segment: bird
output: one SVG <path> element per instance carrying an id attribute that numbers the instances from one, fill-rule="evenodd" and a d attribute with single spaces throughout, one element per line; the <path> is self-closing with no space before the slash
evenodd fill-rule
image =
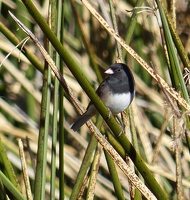
<path id="1" fill-rule="evenodd" d="M 126 64 L 122 63 L 115 63 L 110 65 L 109 69 L 108 69 L 104 72 L 108 75 L 99 86 L 96 91 L 97 94 L 105 105 L 110 110 L 113 115 L 116 115 L 122 112 L 127 108 L 128 108 L 132 101 L 134 97 L 135 93 L 135 81 L 132 73 L 130 69 Z M 91 100 L 85 112 L 85 113 L 81 115 L 72 123 L 70 127 L 73 131 L 77 131 L 80 127 L 93 117 L 98 112 Z"/>

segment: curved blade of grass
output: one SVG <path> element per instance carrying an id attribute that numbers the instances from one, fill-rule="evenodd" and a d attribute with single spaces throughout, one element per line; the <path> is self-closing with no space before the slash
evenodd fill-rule
<path id="1" fill-rule="evenodd" d="M 6 191 L 4 186 L 1 180 L 0 181 L 0 199 L 3 200 L 8 200 L 7 196 L 6 195 Z"/>
<path id="2" fill-rule="evenodd" d="M 2 142 L 1 137 L 0 139 L 0 166 L 1 170 L 7 177 L 18 191 L 20 190 L 15 174 L 12 166 L 8 158 L 6 151 Z"/>
<path id="3" fill-rule="evenodd" d="M 5 187 L 9 190 L 10 193 L 14 195 L 14 197 L 18 199 L 19 200 L 26 200 L 26 199 L 20 192 L 13 184 L 5 175 L 1 170 L 0 173 L 0 178 Z"/>

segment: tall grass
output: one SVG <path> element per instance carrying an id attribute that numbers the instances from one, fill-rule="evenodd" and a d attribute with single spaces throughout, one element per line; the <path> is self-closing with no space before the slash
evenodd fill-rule
<path id="1" fill-rule="evenodd" d="M 158 0 L 148 3 L 128 1 L 64 1 L 43 1 L 39 2 L 27 0 L 17 1 L 6 1 L 2 0 L 0 6 L 1 10 L 0 23 L 0 93 L 0 191 L 0 199 L 120 199 L 141 198 L 154 199 L 189 199 L 190 194 L 189 167 L 190 162 L 189 149 L 189 62 L 188 57 L 189 39 L 187 34 L 189 30 L 187 18 L 189 3 L 181 2 L 180 8 L 177 2 L 170 5 Z M 134 75 L 136 84 L 136 96 L 130 108 L 118 116 L 122 124 L 122 128 L 112 115 L 108 120 L 109 112 L 97 97 L 94 91 L 105 76 L 103 72 L 113 63 L 119 60 L 127 64 L 131 69 Z M 97 127 L 90 123 L 83 126 L 77 133 L 69 129 L 70 125 L 78 115 L 84 111 L 89 102 L 89 98 L 93 101 L 104 120 L 99 116 L 93 119 Z M 31 33 L 24 31 L 9 14 L 8 10 L 26 26 Z M 27 41 L 23 40 L 28 37 Z"/>

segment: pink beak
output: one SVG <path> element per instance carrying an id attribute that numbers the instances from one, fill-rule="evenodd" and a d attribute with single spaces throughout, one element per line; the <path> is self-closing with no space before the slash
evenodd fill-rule
<path id="1" fill-rule="evenodd" d="M 109 74 L 114 74 L 113 70 L 110 68 L 109 69 L 104 72 L 104 73 Z"/>

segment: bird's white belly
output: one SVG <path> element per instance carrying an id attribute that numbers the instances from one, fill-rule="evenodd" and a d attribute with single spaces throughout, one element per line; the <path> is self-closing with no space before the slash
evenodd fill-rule
<path id="1" fill-rule="evenodd" d="M 109 97 L 108 99 L 107 97 L 105 104 L 111 111 L 113 115 L 115 115 L 125 110 L 129 105 L 131 101 L 131 94 L 129 93 L 125 94 L 120 94 L 114 95 L 110 94 Z"/>

